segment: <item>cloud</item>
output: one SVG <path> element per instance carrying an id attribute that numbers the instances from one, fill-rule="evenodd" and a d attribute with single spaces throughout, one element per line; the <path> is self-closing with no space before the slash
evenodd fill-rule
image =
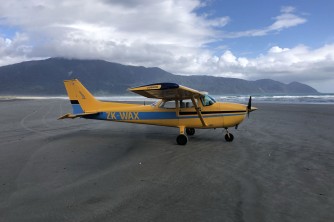
<path id="1" fill-rule="evenodd" d="M 316 49 L 311 49 L 303 45 L 300 45 L 293 48 L 282 48 L 278 46 L 275 46 L 269 49 L 266 54 L 260 55 L 254 58 L 238 57 L 228 50 L 223 53 L 220 57 L 207 57 L 207 60 L 197 60 L 197 66 L 201 68 L 201 73 L 210 73 L 211 75 L 229 77 L 236 77 L 236 76 L 252 80 L 264 78 L 271 78 L 285 82 L 290 82 L 292 79 L 297 81 L 314 82 L 321 80 L 325 81 L 333 79 L 334 67 L 334 44 L 330 44 Z"/>
<path id="2" fill-rule="evenodd" d="M 26 57 L 42 57 L 63 56 L 81 58 L 95 58 L 135 65 L 161 66 L 185 56 L 201 53 L 203 45 L 214 40 L 218 29 L 224 26 L 229 22 L 229 17 L 221 17 L 209 18 L 208 16 L 195 14 L 195 10 L 203 6 L 203 3 L 197 0 L 186 0 L 182 1 L 166 0 L 159 1 L 149 0 L 104 0 L 96 1 L 84 0 L 80 1 L 72 0 L 46 1 L 34 0 L 30 1 L 17 1 L 5 2 L 0 5 L 1 20 L 0 25 L 18 27 L 22 35 L 29 36 L 30 40 L 31 50 L 24 53 Z M 30 43 L 26 40 L 25 44 Z"/>
<path id="3" fill-rule="evenodd" d="M 223 34 L 222 38 L 232 38 L 249 37 L 264 36 L 269 34 L 273 32 L 278 32 L 284 29 L 285 29 L 299 25 L 303 24 L 307 21 L 306 19 L 294 14 L 295 8 L 290 6 L 286 6 L 281 8 L 281 14 L 275 17 L 274 18 L 275 22 L 272 24 L 266 27 L 258 29 L 253 29 L 244 31 L 236 32 L 227 32 Z"/>
<path id="4" fill-rule="evenodd" d="M 0 66 L 16 63 L 27 60 L 39 59 L 41 58 L 32 58 L 26 55 L 31 52 L 32 48 L 32 47 L 29 41 L 29 36 L 26 35 L 21 33 L 17 33 L 11 38 L 0 37 Z"/>
<path id="5" fill-rule="evenodd" d="M 79 39 L 76 34 L 84 34 L 81 39 L 85 39 L 95 31 L 94 35 L 89 37 L 92 41 L 97 40 L 106 40 L 111 39 L 119 43 L 126 42 L 131 43 L 137 41 L 149 41 L 154 43 L 173 44 L 201 44 L 206 41 L 207 37 L 213 34 L 211 26 L 223 26 L 228 20 L 224 18 L 209 19 L 196 15 L 193 11 L 200 6 L 200 2 L 191 0 L 185 1 L 174 1 L 170 0 L 158 1 L 147 0 L 141 1 L 109 1 L 105 0 L 101 1 L 95 1 L 85 0 L 81 1 L 69 0 L 61 0 L 59 1 L 48 1 L 46 5 L 39 1 L 15 1 L 12 3 L 5 3 L 0 6 L 0 11 L 6 23 L 20 27 L 26 32 L 47 38 L 50 40 L 61 40 L 61 37 L 70 41 L 74 34 L 75 40 Z"/>
<path id="6" fill-rule="evenodd" d="M 295 11 L 295 8 L 291 6 L 284 6 L 281 8 L 281 12 L 286 14 L 291 13 Z"/>
<path id="7" fill-rule="evenodd" d="M 296 14 L 296 8 L 289 6 L 282 7 L 279 15 L 272 18 L 273 22 L 266 27 L 231 33 L 221 31 L 231 20 L 229 16 L 214 17 L 204 14 L 198 14 L 197 10 L 205 6 L 205 2 L 197 0 L 185 0 L 181 1 L 171 0 L 98 0 L 94 1 L 88 0 L 77 1 L 73 0 L 42 1 L 38 0 L 24 1 L 3 1 L 0 6 L 0 27 L 15 27 L 18 31 L 12 36 L 0 35 L 0 66 L 26 60 L 59 56 L 64 57 L 87 59 L 99 59 L 133 65 L 156 66 L 177 74 L 193 75 L 200 74 L 250 79 L 271 78 L 284 81 L 297 80 L 314 81 L 327 80 L 333 70 L 333 45 L 326 45 L 317 49 L 311 49 L 303 44 L 289 49 L 278 45 L 269 49 L 266 53 L 253 58 L 239 57 L 230 50 L 226 50 L 219 56 L 206 45 L 227 38 L 254 37 L 268 35 L 306 23 L 306 19 Z"/>

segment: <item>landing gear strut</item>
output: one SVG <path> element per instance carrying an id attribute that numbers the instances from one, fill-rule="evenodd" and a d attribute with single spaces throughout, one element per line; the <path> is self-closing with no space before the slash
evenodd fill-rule
<path id="1" fill-rule="evenodd" d="M 225 128 L 226 132 L 225 136 L 225 140 L 228 142 L 232 142 L 234 138 L 233 134 L 229 133 L 227 128 Z"/>
<path id="2" fill-rule="evenodd" d="M 195 133 L 195 129 L 193 128 L 186 128 L 186 134 L 190 136 L 194 135 Z"/>
<path id="3" fill-rule="evenodd" d="M 180 130 L 180 134 L 176 139 L 178 145 L 186 145 L 188 140 L 187 135 L 186 137 L 184 130 L 185 132 L 185 128 L 184 126 L 180 126 L 179 128 Z M 187 128 L 186 131 L 188 130 Z"/>

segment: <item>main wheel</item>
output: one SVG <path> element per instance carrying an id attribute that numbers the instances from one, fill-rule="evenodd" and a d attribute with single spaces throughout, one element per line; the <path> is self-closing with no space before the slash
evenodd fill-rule
<path id="1" fill-rule="evenodd" d="M 228 142 L 232 142 L 234 138 L 233 134 L 229 133 L 228 132 L 225 136 L 225 140 Z"/>
<path id="2" fill-rule="evenodd" d="M 176 140 L 178 145 L 186 145 L 187 141 L 188 140 L 186 135 L 182 134 L 180 134 L 177 138 Z"/>
<path id="3" fill-rule="evenodd" d="M 186 128 L 186 134 L 190 136 L 194 135 L 195 133 L 195 129 L 193 128 Z"/>

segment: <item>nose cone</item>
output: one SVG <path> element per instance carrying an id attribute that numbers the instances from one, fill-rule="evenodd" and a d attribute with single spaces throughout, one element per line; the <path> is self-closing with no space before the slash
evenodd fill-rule
<path id="1" fill-rule="evenodd" d="M 259 108 L 254 107 L 250 107 L 249 112 L 251 112 L 257 110 Z"/>

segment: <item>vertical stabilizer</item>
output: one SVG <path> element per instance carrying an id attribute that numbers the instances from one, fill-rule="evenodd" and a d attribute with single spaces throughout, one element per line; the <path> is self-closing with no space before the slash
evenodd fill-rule
<path id="1" fill-rule="evenodd" d="M 87 113 L 96 112 L 101 105 L 102 103 L 94 98 L 94 97 L 81 83 L 78 79 L 73 79 L 75 80 L 66 80 L 64 81 L 65 87 L 72 105 L 73 110 L 73 114 Z"/>

